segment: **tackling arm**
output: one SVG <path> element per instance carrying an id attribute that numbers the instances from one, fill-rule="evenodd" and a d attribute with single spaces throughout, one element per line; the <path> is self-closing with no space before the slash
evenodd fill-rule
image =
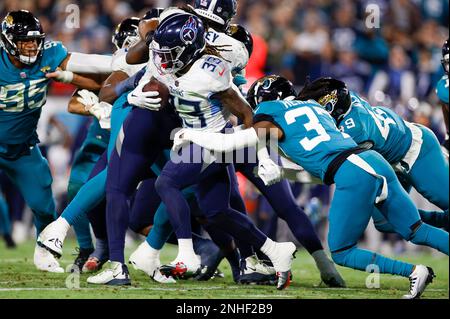
<path id="1" fill-rule="evenodd" d="M 226 91 L 214 94 L 213 97 L 219 99 L 222 105 L 229 109 L 231 113 L 239 118 L 245 126 L 247 128 L 252 127 L 253 119 L 253 115 L 251 107 L 243 97 L 231 87 Z"/>

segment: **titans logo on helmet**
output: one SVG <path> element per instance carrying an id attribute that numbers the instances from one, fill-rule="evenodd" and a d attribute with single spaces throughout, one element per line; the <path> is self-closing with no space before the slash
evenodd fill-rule
<path id="1" fill-rule="evenodd" d="M 190 17 L 182 28 L 180 34 L 181 39 L 185 44 L 189 44 L 193 43 L 197 36 L 197 33 L 198 29 L 196 20 L 192 17 Z"/>

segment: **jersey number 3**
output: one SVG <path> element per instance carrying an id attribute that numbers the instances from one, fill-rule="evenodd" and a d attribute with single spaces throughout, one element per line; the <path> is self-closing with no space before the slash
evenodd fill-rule
<path id="1" fill-rule="evenodd" d="M 303 148 L 307 151 L 312 151 L 318 144 L 331 140 L 330 135 L 328 135 L 324 127 L 320 123 L 318 118 L 312 109 L 304 107 L 300 108 L 294 109 L 285 113 L 285 119 L 288 125 L 295 123 L 297 118 L 302 116 L 306 116 L 309 121 L 303 125 L 307 131 L 314 131 L 318 134 L 315 138 L 310 139 L 306 137 L 299 142 Z"/>

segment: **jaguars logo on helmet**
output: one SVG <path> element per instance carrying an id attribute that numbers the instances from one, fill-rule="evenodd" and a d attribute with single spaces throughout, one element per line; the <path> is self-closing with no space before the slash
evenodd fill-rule
<path id="1" fill-rule="evenodd" d="M 44 40 L 45 40 L 45 34 L 38 19 L 28 11 L 24 10 L 20 10 L 18 11 L 13 11 L 9 12 L 2 22 L 0 38 L 3 48 L 12 56 L 22 63 L 29 65 L 34 63 L 42 56 Z M 36 40 L 36 49 L 30 51 L 36 51 L 36 55 L 24 54 L 19 46 L 19 42 L 23 43 Z"/>

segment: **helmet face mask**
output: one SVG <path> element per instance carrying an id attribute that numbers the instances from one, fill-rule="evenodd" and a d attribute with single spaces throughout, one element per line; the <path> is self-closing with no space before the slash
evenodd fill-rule
<path id="1" fill-rule="evenodd" d="M 128 18 L 121 22 L 116 28 L 114 33 L 112 37 L 112 42 L 116 47 L 118 49 L 128 48 L 134 45 L 139 42 L 140 38 L 138 30 L 138 26 L 141 19 L 134 17 Z"/>
<path id="2" fill-rule="evenodd" d="M 43 47 L 45 39 L 45 35 L 39 22 L 32 14 L 24 10 L 9 12 L 1 24 L 1 34 L 0 36 L 2 45 L 9 54 L 22 63 L 26 65 L 31 65 L 35 63 L 43 53 Z"/>
<path id="3" fill-rule="evenodd" d="M 196 0 L 194 3 L 194 9 L 197 14 L 221 26 L 222 26 L 222 30 L 217 30 L 225 32 L 228 29 L 232 19 L 237 13 L 237 0 L 216 0 L 215 2 L 211 0 Z"/>
<path id="4" fill-rule="evenodd" d="M 185 66 L 183 62 L 179 60 L 184 51 L 184 48 L 179 46 L 172 48 L 165 48 L 159 49 L 158 44 L 153 41 L 151 44 L 151 50 L 154 63 L 158 70 L 162 74 L 173 74 L 181 70 Z"/>

